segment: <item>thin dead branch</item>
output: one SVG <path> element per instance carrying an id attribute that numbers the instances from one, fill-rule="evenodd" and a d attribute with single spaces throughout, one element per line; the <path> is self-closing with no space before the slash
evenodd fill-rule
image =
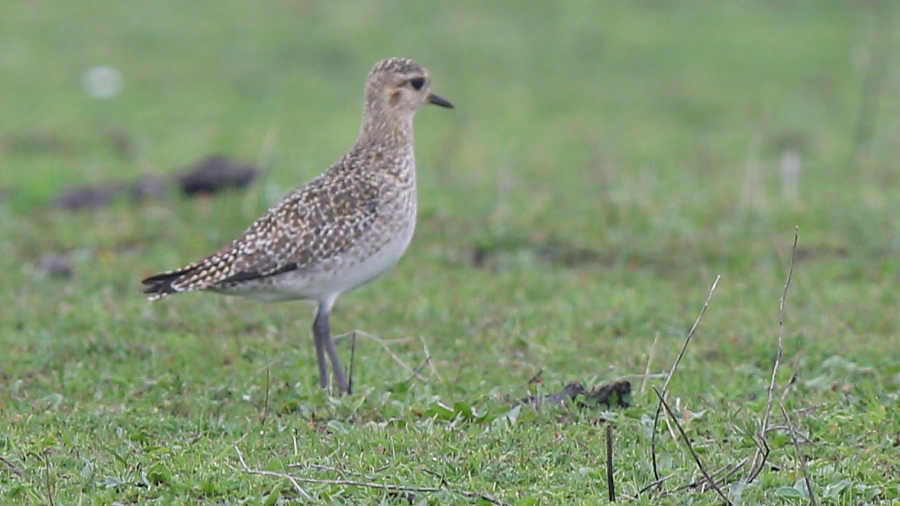
<path id="1" fill-rule="evenodd" d="M 707 309 L 718 283 L 721 278 L 721 275 L 717 275 L 708 293 L 707 298 L 702 307 L 694 323 L 686 336 L 681 348 L 672 367 L 669 372 L 662 389 L 663 394 L 667 393 L 668 386 L 685 352 L 688 345 L 692 339 Z"/>
<path id="2" fill-rule="evenodd" d="M 681 360 L 707 309 L 721 276 L 717 275 L 709 290 L 707 298 L 702 307 L 694 323 L 686 336 L 679 353 L 676 358 L 666 377 L 661 393 L 660 402 L 668 392 L 668 386 Z M 662 401 L 657 406 L 656 412 L 654 418 L 653 428 L 651 438 L 651 450 L 652 464 L 655 481 L 660 479 L 656 457 L 656 450 L 657 427 L 662 407 Z"/>
<path id="3" fill-rule="evenodd" d="M 354 330 L 350 332 L 336 336 L 335 339 L 340 339 L 350 336 L 353 340 L 357 336 L 371 340 L 380 345 L 384 350 L 394 361 L 418 380 L 427 382 L 427 378 L 416 372 L 415 369 L 401 359 L 397 354 L 390 350 L 389 343 L 408 343 L 410 339 L 386 340 L 382 339 L 374 335 L 358 330 Z"/>
<path id="4" fill-rule="evenodd" d="M 447 492 L 472 499 L 480 499 L 491 504 L 505 505 L 505 503 L 486 494 L 449 487 L 446 479 L 431 470 L 427 473 L 440 477 L 442 487 L 417 487 L 405 485 L 396 485 L 389 483 L 376 483 L 368 481 L 352 480 L 333 480 L 295 476 L 289 474 L 255 469 L 251 469 L 244 460 L 244 456 L 236 445 L 233 450 L 237 453 L 238 460 L 241 464 L 241 470 L 245 473 L 284 479 L 289 481 L 303 498 L 312 501 L 312 497 L 301 487 L 299 483 L 310 483 L 322 485 L 339 485 L 344 486 L 370 488 L 378 490 L 387 490 L 393 492 L 415 492 L 424 493 Z M 287 468 L 310 467 L 306 464 L 289 464 Z M 341 473 L 347 472 L 339 469 L 322 466 L 322 469 L 326 469 Z"/>
<path id="5" fill-rule="evenodd" d="M 658 486 L 672 478 L 676 475 L 676 473 L 672 473 L 668 475 L 658 479 L 645 486 L 637 492 L 638 497 L 645 492 L 653 488 Z"/>
<path id="6" fill-rule="evenodd" d="M 795 355 L 793 366 L 795 372 L 793 372 L 782 392 L 779 402 L 783 403 L 785 400 L 788 394 L 798 379 L 796 370 L 799 368 L 799 350 Z"/>
<path id="7" fill-rule="evenodd" d="M 358 476 L 370 481 L 375 479 L 371 477 L 360 473 L 350 471 L 333 466 L 322 465 L 320 464 L 303 463 L 297 462 L 299 463 L 288 464 L 283 467 L 289 469 L 310 469 L 320 471 L 333 472 L 345 475 L 353 475 Z"/>
<path id="8" fill-rule="evenodd" d="M 433 357 L 432 353 L 431 353 L 425 340 L 422 336 L 419 336 L 419 340 L 422 345 L 426 358 L 426 360 L 430 368 L 432 376 L 437 378 L 440 383 L 443 383 L 443 379 L 438 372 L 434 364 Z"/>
<path id="9" fill-rule="evenodd" d="M 731 476 L 741 469 L 747 462 L 749 458 L 745 457 L 733 465 L 722 467 L 709 475 L 715 479 L 715 483 L 720 486 Z M 705 486 L 707 483 L 706 477 L 696 480 L 675 489 L 670 493 L 665 496 L 669 496 L 682 491 L 699 487 Z M 720 477 L 716 476 L 723 475 Z"/>
<path id="10" fill-rule="evenodd" d="M 306 483 L 327 485 L 351 486 L 396 492 L 433 493 L 447 492 L 471 499 L 479 499 L 495 505 L 504 505 L 507 504 L 487 494 L 443 486 L 439 487 L 424 487 L 378 483 L 366 481 L 339 479 L 320 479 L 295 476 L 285 473 L 252 469 L 247 466 L 239 449 L 235 447 L 243 473 L 287 479 L 305 499 L 313 500 L 300 486 L 299 483 Z M 447 485 L 446 481 L 441 476 L 442 485 Z"/>
<path id="11" fill-rule="evenodd" d="M 425 367 L 429 365 L 431 361 L 431 357 L 427 355 L 423 361 L 420 365 L 416 367 L 410 377 L 405 380 L 404 383 L 409 383 L 414 379 L 421 374 Z"/>
<path id="12" fill-rule="evenodd" d="M 235 446 L 235 450 L 244 473 L 255 475 L 268 476 L 282 478 L 288 480 L 293 486 L 298 495 L 305 499 L 305 500 L 312 501 L 313 499 L 299 484 L 296 479 L 288 474 L 262 470 L 253 470 L 248 467 L 239 448 Z"/>
<path id="13" fill-rule="evenodd" d="M 789 428 L 789 432 L 796 456 L 800 464 L 801 471 L 803 476 L 809 499 L 811 506 L 817 506 L 816 497 L 813 488 L 805 458 L 801 451 L 799 443 L 796 437 L 796 432 L 785 408 L 783 404 L 779 404 L 780 409 L 784 418 L 785 422 Z"/>
<path id="14" fill-rule="evenodd" d="M 443 383 L 443 380 L 437 371 L 433 362 L 433 358 L 425 340 L 419 335 L 419 340 L 422 346 L 425 358 L 421 364 L 415 369 L 413 373 L 404 383 L 407 383 L 419 376 L 426 366 L 430 367 L 431 375 L 430 377 L 437 377 L 439 382 Z"/>
<path id="15" fill-rule="evenodd" d="M 763 442 L 764 452 L 758 445 L 745 483 L 750 484 L 761 472 L 767 460 L 769 454 L 766 439 L 766 434 L 772 409 L 775 385 L 784 349 L 784 310 L 787 293 L 792 279 L 799 235 L 799 228 L 795 227 L 790 263 L 788 272 L 779 302 L 776 353 L 767 393 L 767 400 L 764 414 L 757 437 Z"/>
<path id="16" fill-rule="evenodd" d="M 732 468 L 723 476 L 718 481 L 719 484 L 724 484 L 725 480 L 726 480 L 730 477 L 736 473 L 748 462 L 749 458 L 745 457 L 732 466 Z"/>
<path id="17" fill-rule="evenodd" d="M 716 483 L 719 487 L 724 484 L 728 478 L 732 476 L 736 473 L 749 461 L 749 457 L 745 457 L 729 468 L 727 465 L 710 474 L 714 478 L 728 469 L 727 473 L 716 479 Z M 669 492 L 659 495 L 657 499 L 671 497 L 678 493 L 705 485 L 707 481 L 705 477 L 701 479 L 692 481 Z M 638 495 L 660 484 L 655 482 L 640 490 Z M 676 475 L 675 472 L 661 479 L 665 481 Z"/>
<path id="18" fill-rule="evenodd" d="M 788 432 L 793 430 L 800 444 L 806 444 L 810 445 L 814 444 L 812 440 L 809 439 L 809 437 L 797 431 L 793 428 L 789 426 L 785 425 L 770 425 L 767 429 L 767 433 L 772 432 L 783 431 Z"/>
<path id="19" fill-rule="evenodd" d="M 616 497 L 614 479 L 613 453 L 612 430 L 612 423 L 606 423 L 606 464 L 608 492 L 609 502 L 616 502 Z"/>
<path id="20" fill-rule="evenodd" d="M 673 441 L 678 442 L 680 438 L 676 435 L 675 430 L 670 419 L 667 417 L 663 418 L 666 425 L 666 427 Z M 654 422 L 658 422 L 658 418 L 654 418 Z M 662 409 L 660 409 L 659 414 L 662 415 Z"/>
<path id="21" fill-rule="evenodd" d="M 47 494 L 47 503 L 51 506 L 55 506 L 55 502 L 54 498 L 55 494 L 54 485 L 51 475 L 51 469 L 46 455 L 31 451 L 26 454 L 26 455 L 34 458 L 43 464 L 44 477 L 44 481 L 43 485 L 45 486 Z"/>
<path id="22" fill-rule="evenodd" d="M 0 461 L 13 473 L 19 476 L 28 480 L 32 480 L 31 476 L 25 472 L 20 468 L 12 463 L 4 457 L 0 456 Z"/>
<path id="23" fill-rule="evenodd" d="M 689 438 L 681 425 L 678 421 L 674 413 L 665 401 L 661 392 L 655 388 L 654 389 L 663 407 L 675 425 L 682 437 L 683 441 L 687 446 L 693 458 L 699 469 L 706 479 L 707 483 L 711 486 L 726 503 L 733 506 L 733 502 L 725 495 L 704 467 Z"/>

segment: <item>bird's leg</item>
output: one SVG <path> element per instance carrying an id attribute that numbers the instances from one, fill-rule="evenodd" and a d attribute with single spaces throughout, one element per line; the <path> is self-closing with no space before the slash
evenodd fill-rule
<path id="1" fill-rule="evenodd" d="M 324 304 L 320 304 L 316 313 L 312 328 L 319 373 L 319 379 L 320 387 L 324 389 L 328 388 L 329 384 L 329 377 L 325 357 L 325 350 L 324 343 L 330 340 L 329 324 L 327 319 L 328 315 L 328 311 Z"/>
<path id="2" fill-rule="evenodd" d="M 328 316 L 330 312 L 331 303 L 320 303 L 313 325 L 313 329 L 320 375 L 320 386 L 327 389 L 329 382 L 329 378 L 324 355 L 326 352 L 331 362 L 339 392 L 343 394 L 348 392 L 348 383 L 340 363 L 330 332 L 330 326 L 328 320 Z"/>
<path id="3" fill-rule="evenodd" d="M 345 394 L 349 393 L 349 389 L 348 382 L 341 367 L 337 353 L 332 339 L 330 333 L 325 336 L 326 338 L 324 344 L 332 365 L 336 382 L 340 393 Z"/>

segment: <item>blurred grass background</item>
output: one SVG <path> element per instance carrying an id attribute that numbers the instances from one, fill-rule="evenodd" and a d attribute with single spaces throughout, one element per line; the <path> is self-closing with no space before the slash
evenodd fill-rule
<path id="1" fill-rule="evenodd" d="M 126 482 L 147 479 L 140 469 L 161 462 L 147 447 L 168 448 L 169 488 L 127 489 L 132 501 L 262 496 L 257 482 L 217 467 L 237 439 L 260 465 L 292 443 L 276 428 L 260 440 L 250 439 L 265 401 L 294 434 L 315 442 L 290 454 L 372 470 L 380 460 L 370 449 L 383 445 L 417 445 L 422 458 L 469 453 L 472 465 L 442 471 L 454 483 L 486 490 L 492 482 L 501 497 L 590 504 L 597 490 L 577 488 L 586 457 L 565 453 L 556 464 L 563 478 L 518 460 L 498 467 L 519 475 L 478 473 L 510 439 L 482 444 L 479 425 L 467 426 L 462 450 L 442 446 L 455 423 L 419 440 L 420 418 L 439 399 L 495 409 L 527 390 L 526 381 L 541 369 L 548 391 L 573 379 L 589 383 L 642 372 L 652 356 L 654 372 L 670 365 L 716 274 L 724 276 L 676 383 L 686 405 L 709 409 L 702 436 L 738 435 L 758 421 L 773 356 L 777 311 L 795 225 L 800 229 L 797 272 L 788 298 L 786 367 L 779 379 L 799 375 L 792 408 L 819 408 L 806 427 L 821 438 L 810 467 L 819 485 L 834 484 L 835 504 L 896 498 L 896 418 L 898 377 L 898 137 L 900 130 L 897 5 L 888 1 L 696 1 L 350 2 L 23 2 L 0 2 L 0 252 L 3 407 L 10 428 L 0 441 L 0 451 L 34 476 L 53 471 L 60 500 L 122 498 L 122 488 L 108 488 L 110 472 Z M 316 391 L 307 307 L 194 295 L 150 306 L 137 294 L 139 277 L 204 256 L 229 240 L 270 204 L 332 163 L 351 145 L 358 126 L 364 76 L 373 62 L 387 56 L 410 56 L 430 69 L 435 91 L 455 103 L 456 110 L 423 109 L 415 118 L 421 213 L 416 237 L 407 255 L 389 275 L 340 299 L 332 323 L 338 333 L 360 328 L 386 339 L 409 338 L 393 351 L 415 367 L 429 346 L 435 368 L 427 383 L 400 388 L 407 375 L 380 346 L 361 339 L 356 361 L 362 393 L 354 400 L 324 400 Z M 54 196 L 69 186 L 172 173 L 213 152 L 266 165 L 265 177 L 247 192 L 189 201 L 180 197 L 74 213 L 48 207 Z M 643 390 L 622 420 L 625 489 L 634 493 L 653 479 L 645 460 L 648 440 L 639 421 L 655 408 L 652 392 Z M 121 95 L 92 99 L 81 86 L 85 71 L 103 65 L 115 67 L 125 78 Z M 406 420 L 379 436 L 321 428 L 322 418 L 363 425 L 372 420 Z M 530 441 L 527 456 L 549 451 L 542 419 L 520 423 L 508 437 Z M 10 498 L 41 503 L 49 496 L 41 479 L 22 481 L 5 471 Z M 770 502 L 799 475 L 771 475 L 743 495 L 747 501 Z M 40 258 L 63 253 L 73 265 L 72 279 L 41 274 Z M 786 154 L 794 151 L 802 168 L 795 194 L 781 180 Z M 600 448 L 595 436 L 576 419 L 552 429 Z M 73 452 L 95 454 L 106 483 L 69 461 Z M 745 449 L 710 443 L 714 459 L 734 463 Z M 687 476 L 695 469 L 689 456 L 668 456 L 670 468 Z M 782 440 L 779 466 L 795 468 L 791 447 Z M 88 436 L 108 439 L 111 454 Z"/>
<path id="2" fill-rule="evenodd" d="M 33 10 L 27 3 L 10 2 L 2 6 L 5 137 L 39 134 L 57 138 L 68 153 L 4 153 L 5 161 L 21 169 L 3 172 L 3 184 L 27 182 L 29 193 L 45 194 L 65 182 L 178 167 L 212 150 L 253 158 L 269 128 L 278 127 L 275 167 L 306 167 L 300 175 L 281 170 L 274 176 L 292 185 L 298 177 L 315 173 L 345 149 L 358 121 L 360 78 L 374 61 L 388 55 L 407 55 L 425 63 L 439 79 L 435 83 L 459 102 L 458 125 L 435 128 L 436 114 L 421 115 L 418 139 L 423 155 L 448 156 L 445 169 L 461 181 L 490 179 L 508 152 L 518 178 L 527 181 L 539 176 L 584 180 L 604 163 L 629 174 L 646 165 L 671 185 L 681 180 L 740 186 L 748 157 L 773 158 L 780 140 L 797 138 L 803 145 L 810 193 L 828 192 L 824 180 L 853 172 L 876 181 L 895 152 L 897 98 L 889 60 L 894 46 L 890 3 L 806 2 L 634 2 L 630 4 L 575 2 L 508 4 L 463 2 L 440 6 L 405 3 L 222 2 L 215 8 L 160 2 L 140 4 L 93 2 Z M 95 65 L 111 65 L 124 73 L 126 92 L 112 100 L 98 102 L 82 93 L 81 74 Z M 877 101 L 866 147 L 872 159 L 862 167 L 847 161 L 855 151 L 861 104 L 869 100 Z M 117 160 L 105 141 L 111 130 L 134 138 L 136 160 Z M 876 90 L 868 81 L 886 65 Z M 438 147 L 454 139 L 450 157 Z M 59 161 L 69 162 L 71 170 L 59 171 Z"/>

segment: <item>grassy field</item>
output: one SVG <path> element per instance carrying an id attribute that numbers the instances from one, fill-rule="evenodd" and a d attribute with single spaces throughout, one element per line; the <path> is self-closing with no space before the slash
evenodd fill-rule
<path id="1" fill-rule="evenodd" d="M 596 504 L 608 501 L 607 427 L 612 427 L 612 472 L 618 502 L 629 504 L 722 504 L 720 493 L 736 504 L 900 504 L 900 151 L 900 11 L 888 0 L 541 2 L 214 2 L 90 2 L 0 2 L 0 484 L 1 504 Z M 331 319 L 345 365 L 353 352 L 354 395 L 337 398 L 319 390 L 309 327 L 313 308 L 302 303 L 266 304 L 205 294 L 189 294 L 151 305 L 138 293 L 140 277 L 192 261 L 234 237 L 268 205 L 333 162 L 350 146 L 358 127 L 363 78 L 374 61 L 394 55 L 412 57 L 431 69 L 434 90 L 454 102 L 456 110 L 423 109 L 415 121 L 421 210 L 416 237 L 403 260 L 380 280 L 340 298 Z M 172 173 L 213 152 L 266 165 L 264 178 L 247 190 L 196 200 L 173 194 L 137 204 L 124 199 L 92 212 L 60 211 L 49 204 L 66 187 Z M 575 381 L 591 388 L 626 377 L 633 386 L 630 408 L 514 405 L 526 395 L 548 395 Z M 113 65 L 125 79 L 121 95 L 93 99 L 81 88 L 82 73 L 98 65 Z M 707 309 L 668 385 L 665 397 L 675 416 L 657 415 L 658 395 L 718 275 Z M 791 264 L 795 226 L 800 239 L 779 325 L 779 304 Z M 766 402 L 780 335 L 784 344 L 771 404 Z M 69 265 L 72 277 L 53 275 L 44 267 L 51 256 Z M 782 178 L 793 157 L 803 167 L 798 178 Z M 761 467 L 753 455 L 765 444 L 771 450 Z M 703 480 L 713 472 L 718 493 Z"/>

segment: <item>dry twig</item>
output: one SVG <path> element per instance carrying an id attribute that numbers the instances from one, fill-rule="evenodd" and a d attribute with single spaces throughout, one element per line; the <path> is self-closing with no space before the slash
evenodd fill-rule
<path id="1" fill-rule="evenodd" d="M 616 498 L 613 468 L 613 454 L 612 431 L 612 423 L 606 423 L 606 451 L 607 455 L 606 463 L 608 491 L 608 495 L 610 502 L 616 502 Z"/>
<path id="2" fill-rule="evenodd" d="M 749 458 L 745 457 L 729 468 L 726 466 L 721 468 L 709 474 L 715 479 L 715 484 L 721 486 L 727 479 L 738 471 L 742 467 L 746 464 Z M 672 494 L 685 490 L 701 486 L 705 486 L 707 482 L 705 477 L 702 479 L 695 480 L 672 491 Z M 719 478 L 716 477 L 720 475 L 727 470 L 727 472 Z"/>
<path id="3" fill-rule="evenodd" d="M 783 354 L 784 342 L 784 311 L 786 296 L 792 278 L 797 248 L 799 232 L 798 227 L 795 227 L 795 231 L 788 273 L 779 302 L 777 339 L 776 353 L 769 385 L 767 391 L 767 401 L 763 419 L 757 437 L 762 441 L 762 446 L 758 445 L 751 464 L 749 474 L 746 480 L 747 484 L 751 483 L 761 472 L 767 460 L 769 453 L 769 448 L 765 438 L 771 414 L 776 377 Z"/>
<path id="4" fill-rule="evenodd" d="M 426 358 L 426 360 L 430 368 L 432 376 L 437 378 L 440 383 L 443 383 L 443 379 L 438 372 L 435 366 L 432 358 L 433 356 L 430 351 L 425 340 L 422 336 L 419 336 L 420 344 L 421 342 Z"/>
<path id="5" fill-rule="evenodd" d="M 677 420 L 674 413 L 665 401 L 661 392 L 654 387 L 654 390 L 659 398 L 660 402 L 667 413 L 674 423 L 682 437 L 699 469 L 706 479 L 706 481 L 729 506 L 734 504 L 722 491 L 715 481 L 706 470 L 691 443 L 689 438 L 681 425 Z"/>
<path id="6" fill-rule="evenodd" d="M 782 431 L 788 432 L 792 431 L 798 439 L 799 444 L 807 444 L 812 445 L 813 441 L 809 439 L 809 437 L 803 434 L 798 431 L 793 427 L 786 425 L 770 425 L 767 429 L 767 433 L 771 432 Z M 887 422 L 883 422 L 879 427 L 883 426 Z"/>
<path id="7" fill-rule="evenodd" d="M 487 494 L 448 487 L 446 480 L 440 477 L 443 487 L 424 487 L 400 485 L 355 480 L 337 479 L 322 479 L 299 477 L 284 473 L 251 469 L 247 466 L 239 449 L 235 447 L 242 469 L 245 473 L 286 479 L 292 483 L 299 494 L 309 500 L 313 500 L 302 488 L 298 483 L 307 483 L 327 485 L 352 486 L 396 492 L 412 492 L 425 493 L 448 492 L 472 499 L 480 499 L 491 504 L 500 505 L 506 504 Z M 298 465 L 291 465 L 290 467 L 298 467 Z"/>
<path id="8" fill-rule="evenodd" d="M 360 473 L 353 472 L 333 466 L 322 465 L 320 464 L 298 463 L 284 465 L 284 467 L 290 469 L 311 469 L 321 471 L 333 472 L 341 474 L 347 474 L 360 476 L 368 480 L 372 480 L 375 479 Z"/>
<path id="9" fill-rule="evenodd" d="M 537 382 L 540 378 L 544 371 L 544 369 L 540 368 L 536 373 L 532 375 L 532 376 L 526 383 L 527 385 L 531 385 Z"/>
<path id="10" fill-rule="evenodd" d="M 708 293 L 708 296 L 695 321 L 688 333 L 685 339 L 673 365 L 669 372 L 662 389 L 662 393 L 666 393 L 671 379 L 685 352 L 687 347 L 695 333 L 707 309 L 721 276 L 722 275 L 717 275 Z"/>
<path id="11" fill-rule="evenodd" d="M 25 472 L 17 466 L 13 464 L 8 460 L 4 457 L 0 456 L 0 460 L 10 471 L 19 476 L 26 479 L 31 480 L 32 478 Z"/>
<path id="12" fill-rule="evenodd" d="M 782 403 L 779 406 L 786 423 L 790 429 L 789 431 L 794 448 L 796 456 L 800 463 L 801 470 L 807 490 L 809 499 L 811 506 L 817 506 L 817 502 L 809 474 L 805 458 L 800 449 L 799 443 L 796 437 L 796 432 L 788 415 Z"/>
<path id="13" fill-rule="evenodd" d="M 660 402 L 657 407 L 654 419 L 653 428 L 651 438 L 651 448 L 652 464 L 655 480 L 660 481 L 655 449 L 656 447 L 657 429 L 658 421 L 661 413 L 662 405 L 662 400 L 667 393 L 669 384 L 678 365 L 686 350 L 707 309 L 721 276 L 717 275 L 708 293 L 707 298 L 698 315 L 694 323 L 686 336 L 679 353 L 675 361 L 669 371 L 661 391 Z"/>
<path id="14" fill-rule="evenodd" d="M 749 459 L 745 457 L 732 466 L 721 478 L 716 478 L 716 484 L 721 486 L 726 480 L 742 468 L 746 464 Z M 707 482 L 705 477 L 701 480 L 695 480 L 685 485 L 683 485 L 667 493 L 658 496 L 658 499 L 671 496 L 677 493 L 688 489 L 695 488 Z M 664 477 L 645 486 L 638 492 L 638 496 L 649 490 L 674 477 L 677 473 L 673 473 Z M 714 478 L 724 472 L 728 467 L 726 466 L 710 474 Z"/>
<path id="15" fill-rule="evenodd" d="M 31 451 L 26 454 L 26 456 L 32 457 L 39 461 L 43 466 L 44 478 L 45 480 L 43 484 L 45 486 L 47 494 L 47 501 L 50 506 L 55 506 L 54 498 L 55 494 L 54 483 L 51 476 L 51 469 L 46 454 Z"/>
<path id="16" fill-rule="evenodd" d="M 654 481 L 640 489 L 637 494 L 639 496 L 645 492 L 651 489 L 660 485 L 666 481 L 674 477 L 677 473 L 672 473 Z"/>
<path id="17" fill-rule="evenodd" d="M 353 331 L 333 337 L 336 339 L 341 339 L 349 336 L 355 340 L 356 336 L 363 337 L 373 341 L 380 345 L 389 356 L 399 365 L 413 376 L 422 381 L 427 381 L 427 379 L 416 372 L 415 369 L 401 359 L 397 354 L 390 350 L 388 344 L 391 342 L 397 342 L 408 343 L 410 339 L 401 339 L 388 341 L 371 334 L 358 330 L 353 330 Z"/>
<path id="18" fill-rule="evenodd" d="M 293 485 L 295 490 L 300 496 L 309 501 L 313 500 L 311 496 L 300 486 L 296 479 L 288 474 L 262 470 L 254 470 L 249 468 L 246 463 L 241 452 L 237 446 L 234 447 L 243 471 L 248 474 L 276 477 L 286 479 Z"/>
<path id="19" fill-rule="evenodd" d="M 421 364 L 413 370 L 413 374 L 403 383 L 408 383 L 419 376 L 426 366 L 429 366 L 431 371 L 431 377 L 437 377 L 441 384 L 443 381 L 436 369 L 434 365 L 430 351 L 424 339 L 419 335 L 419 340 L 422 345 L 425 358 Z"/>

